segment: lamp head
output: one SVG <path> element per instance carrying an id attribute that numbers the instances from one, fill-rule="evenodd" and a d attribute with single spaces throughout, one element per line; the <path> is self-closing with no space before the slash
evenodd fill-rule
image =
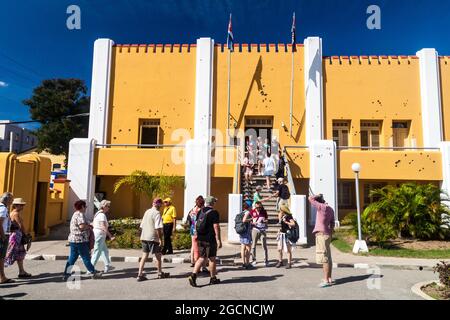
<path id="1" fill-rule="evenodd" d="M 358 163 L 353 163 L 352 165 L 352 169 L 355 173 L 359 173 L 361 169 L 361 165 Z"/>

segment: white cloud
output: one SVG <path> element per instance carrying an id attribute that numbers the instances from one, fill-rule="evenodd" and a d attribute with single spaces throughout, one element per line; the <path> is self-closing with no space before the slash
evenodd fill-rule
<path id="1" fill-rule="evenodd" d="M 0 87 L 7 87 L 8 85 L 8 83 L 1 81 L 0 82 Z"/>

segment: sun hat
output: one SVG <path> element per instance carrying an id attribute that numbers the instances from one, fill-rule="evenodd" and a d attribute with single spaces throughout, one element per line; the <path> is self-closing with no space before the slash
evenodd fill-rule
<path id="1" fill-rule="evenodd" d="M 207 204 L 211 204 L 217 202 L 218 199 L 213 196 L 207 196 L 205 200 L 206 205 Z"/>
<path id="2" fill-rule="evenodd" d="M 22 199 L 24 198 L 16 198 L 14 199 L 12 204 L 15 205 L 24 205 L 27 203 Z"/>
<path id="3" fill-rule="evenodd" d="M 255 189 L 258 190 L 262 190 L 262 186 L 258 185 L 258 187 L 257 185 Z"/>
<path id="4" fill-rule="evenodd" d="M 162 204 L 162 199 L 160 198 L 155 198 L 153 201 L 153 205 Z"/>
<path id="5" fill-rule="evenodd" d="M 276 180 L 280 183 L 284 182 L 284 178 L 281 177 Z"/>
<path id="6" fill-rule="evenodd" d="M 280 206 L 280 211 L 284 212 L 288 214 L 292 214 L 290 211 L 289 207 L 288 206 L 283 204 L 283 205 Z"/>
<path id="7" fill-rule="evenodd" d="M 167 202 L 171 203 L 171 201 L 172 203 L 171 198 L 167 197 L 169 198 L 165 198 L 163 201 L 163 202 Z"/>

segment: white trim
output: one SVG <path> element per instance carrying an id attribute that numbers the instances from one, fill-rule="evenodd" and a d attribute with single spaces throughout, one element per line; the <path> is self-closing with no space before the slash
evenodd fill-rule
<path id="1" fill-rule="evenodd" d="M 109 106 L 110 87 L 111 77 L 111 61 L 113 41 L 109 39 L 97 39 L 94 44 L 92 79 L 91 98 L 89 124 L 89 132 L 88 137 L 92 139 L 96 139 L 99 144 L 106 144 L 108 126 Z"/>
<path id="2" fill-rule="evenodd" d="M 323 101 L 323 78 L 322 39 L 318 37 L 308 37 L 304 42 L 304 62 L 305 90 L 306 126 L 306 143 L 309 147 L 313 140 L 322 140 L 324 137 L 324 132 Z"/>
<path id="3" fill-rule="evenodd" d="M 338 219 L 337 183 L 337 168 L 336 145 L 334 141 L 326 140 L 316 140 L 311 142 L 310 151 L 310 190 L 315 194 L 323 194 L 325 200 L 333 209 L 335 213 L 335 220 L 337 225 L 339 224 Z M 314 225 L 315 221 L 316 213 L 315 209 L 311 207 L 310 210 L 310 225 Z"/>
<path id="4" fill-rule="evenodd" d="M 238 234 L 236 232 L 234 228 L 235 224 L 235 218 L 238 214 L 242 212 L 243 208 L 242 207 L 243 198 L 242 194 L 229 194 L 228 199 L 228 243 L 235 244 L 239 244 L 240 242 L 240 238 Z"/>
<path id="5" fill-rule="evenodd" d="M 78 200 L 86 200 L 88 205 L 86 213 L 87 218 L 92 221 L 94 208 L 94 199 L 95 183 L 96 177 L 93 172 L 94 156 L 96 141 L 95 139 L 81 138 L 76 138 L 71 140 L 69 146 L 68 169 L 67 177 L 70 182 L 70 192 L 68 210 L 68 217 L 71 217 L 73 210 L 73 203 Z"/>
<path id="6" fill-rule="evenodd" d="M 199 194 L 205 197 L 210 194 L 211 168 L 211 151 L 212 129 L 213 105 L 213 84 L 214 62 L 214 40 L 210 38 L 202 38 L 197 39 L 196 54 L 196 76 L 195 99 L 194 134 L 194 139 L 186 142 L 185 175 L 185 196 L 184 207 L 185 217 L 194 204 L 195 199 Z"/>
<path id="7" fill-rule="evenodd" d="M 297 243 L 300 244 L 307 244 L 307 225 L 306 202 L 306 195 L 292 195 L 291 200 L 291 211 L 295 220 L 296 220 L 299 225 L 300 235 L 299 239 Z"/>
<path id="8" fill-rule="evenodd" d="M 441 86 L 439 66 L 439 59 L 437 51 L 434 49 L 423 49 L 416 54 L 419 58 L 420 72 L 421 100 L 422 106 L 423 143 L 425 147 L 438 147 L 440 142 L 443 140 L 442 115 L 441 93 L 440 84 Z"/>

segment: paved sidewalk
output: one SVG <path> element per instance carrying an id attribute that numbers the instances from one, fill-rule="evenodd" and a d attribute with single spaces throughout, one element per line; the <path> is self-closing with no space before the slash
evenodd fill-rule
<path id="1" fill-rule="evenodd" d="M 333 247 L 332 252 L 334 267 L 359 268 L 368 268 L 374 266 L 397 269 L 411 269 L 413 270 L 420 269 L 430 270 L 441 260 L 437 259 L 423 259 L 367 256 L 359 256 L 341 252 Z M 27 256 L 27 260 L 66 260 L 69 253 L 69 247 L 66 246 L 67 240 L 45 240 L 34 242 Z M 221 224 L 223 246 L 218 252 L 219 264 L 224 265 L 235 265 L 241 263 L 240 254 L 240 245 L 227 244 L 227 224 Z M 112 261 L 121 262 L 137 262 L 142 253 L 140 249 L 110 249 L 110 254 Z M 298 246 L 293 252 L 294 262 L 300 262 L 305 265 L 315 265 L 315 247 L 302 248 Z M 180 250 L 171 255 L 164 255 L 164 262 L 169 263 L 190 263 L 190 250 Z M 269 259 L 275 262 L 278 258 L 278 253 L 276 247 L 269 245 Z M 263 255 L 262 248 L 258 243 L 257 252 L 257 257 L 259 261 Z"/>

